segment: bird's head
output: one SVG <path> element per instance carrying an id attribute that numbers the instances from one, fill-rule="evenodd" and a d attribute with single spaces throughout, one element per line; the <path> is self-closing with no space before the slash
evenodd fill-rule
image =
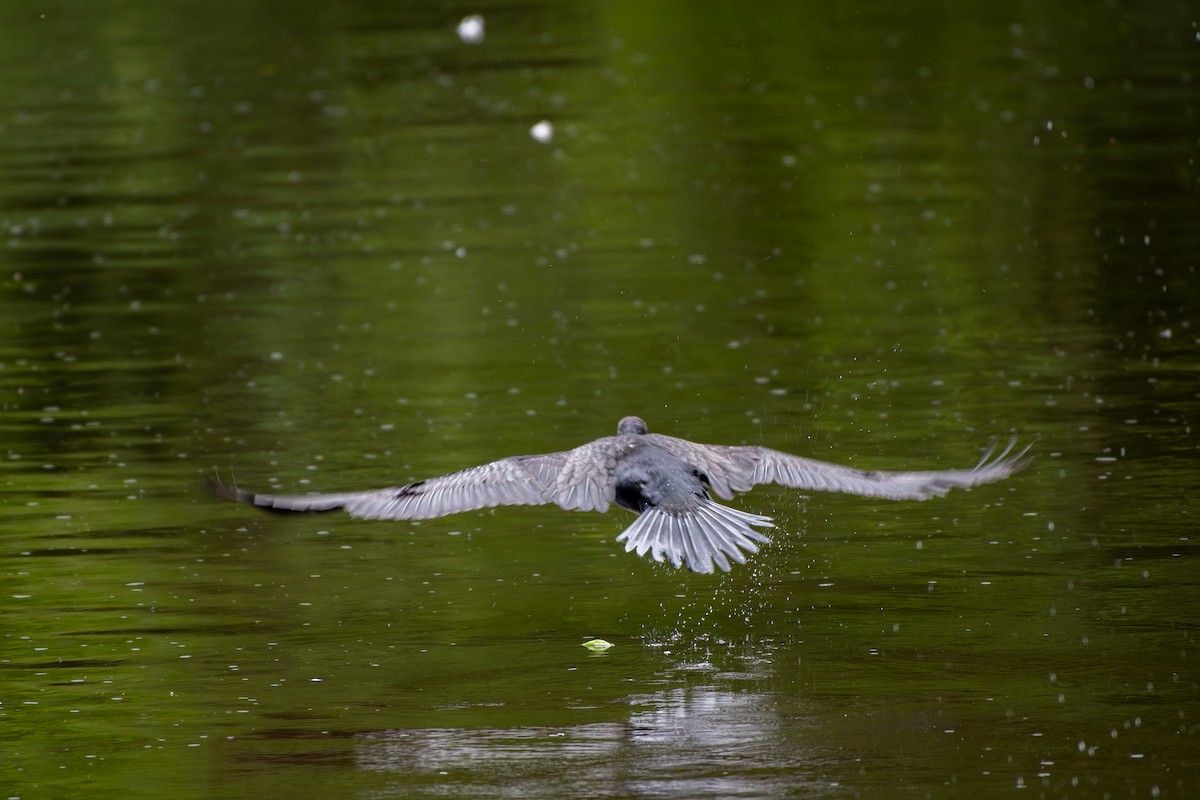
<path id="1" fill-rule="evenodd" d="M 626 416 L 619 421 L 617 432 L 618 435 L 642 435 L 648 433 L 648 428 L 645 422 L 640 418 L 636 416 Z"/>

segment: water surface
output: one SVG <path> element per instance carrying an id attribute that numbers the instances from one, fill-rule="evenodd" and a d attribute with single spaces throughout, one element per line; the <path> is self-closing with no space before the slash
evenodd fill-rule
<path id="1" fill-rule="evenodd" d="M 1190 797 L 1198 784 L 1195 518 L 1198 335 L 1195 21 L 1181 8 L 1077 4 L 1013 11 L 977 3 L 895 9 L 780 3 L 747 9 L 562 2 L 488 8 L 248 3 L 149 6 L 16 3 L 0 12 L 0 423 L 4 431 L 0 528 L 0 781 L 9 797 L 111 796 L 627 797 L 900 796 Z M 398 484 L 515 453 L 559 450 L 608 434 L 631 412 L 659 431 L 709 442 L 754 443 L 873 469 L 970 466 L 993 438 L 1036 442 L 1034 465 L 1009 481 L 922 504 L 760 490 L 735 503 L 777 519 L 773 544 L 729 575 L 695 576 L 631 557 L 614 540 L 630 518 L 517 507 L 413 524 L 265 515 L 206 495 L 200 475 L 214 467 L 252 488 L 323 492 Z M 486 41 L 467 46 L 453 32 L 462 15 L 486 16 Z M 549 144 L 528 134 L 544 118 L 556 127 Z M 616 646 L 598 655 L 578 645 L 599 635 Z"/>

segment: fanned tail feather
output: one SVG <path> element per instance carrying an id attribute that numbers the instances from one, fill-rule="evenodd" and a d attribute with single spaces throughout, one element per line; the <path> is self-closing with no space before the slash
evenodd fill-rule
<path id="1" fill-rule="evenodd" d="M 677 568 L 685 565 L 694 572 L 707 574 L 714 572 L 714 564 L 723 571 L 730 571 L 730 560 L 740 564 L 745 563 L 747 553 L 758 553 L 758 544 L 769 543 L 769 537 L 754 528 L 774 528 L 771 518 L 741 511 L 705 499 L 688 512 L 675 514 L 658 508 L 646 509 L 616 540 L 625 542 L 625 552 L 635 551 L 639 557 L 649 553 L 656 562 L 668 560 Z"/>

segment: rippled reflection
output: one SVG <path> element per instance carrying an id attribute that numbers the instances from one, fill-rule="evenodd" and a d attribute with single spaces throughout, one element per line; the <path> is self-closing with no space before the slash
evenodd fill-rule
<path id="1" fill-rule="evenodd" d="M 785 778 L 790 787 L 802 782 L 809 756 L 803 745 L 780 752 L 781 721 L 763 695 L 693 687 L 631 697 L 633 711 L 626 723 L 605 722 L 551 727 L 479 728 L 474 729 L 436 728 L 384 731 L 362 735 L 356 755 L 362 769 L 402 772 L 407 782 L 414 775 L 424 775 L 431 785 L 452 780 L 458 789 L 468 785 L 474 795 L 511 797 L 560 796 L 565 791 L 575 796 L 672 793 L 676 796 L 746 796 L 761 793 Z"/>

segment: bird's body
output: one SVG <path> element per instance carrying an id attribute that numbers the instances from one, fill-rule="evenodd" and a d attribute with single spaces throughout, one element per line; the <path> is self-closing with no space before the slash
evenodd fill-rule
<path id="1" fill-rule="evenodd" d="M 715 503 L 710 492 L 725 500 L 758 484 L 775 483 L 795 488 L 842 492 L 889 499 L 926 499 L 959 487 L 968 487 L 1004 479 L 1025 466 L 1027 449 L 1014 453 L 1012 444 L 995 459 L 990 450 L 975 468 L 929 471 L 866 471 L 792 455 L 764 447 L 706 445 L 650 432 L 637 416 L 621 419 L 616 436 L 605 437 L 570 450 L 540 455 L 515 456 L 404 486 L 361 492 L 291 496 L 253 493 L 212 480 L 209 485 L 218 495 L 272 510 L 315 512 L 342 508 L 355 517 L 366 519 L 425 519 L 494 506 L 555 504 L 567 510 L 606 511 L 614 503 L 639 515 L 619 537 L 629 550 L 703 573 L 730 569 L 729 558 L 740 563 L 769 539 L 755 528 L 773 528 L 772 519 Z"/>

